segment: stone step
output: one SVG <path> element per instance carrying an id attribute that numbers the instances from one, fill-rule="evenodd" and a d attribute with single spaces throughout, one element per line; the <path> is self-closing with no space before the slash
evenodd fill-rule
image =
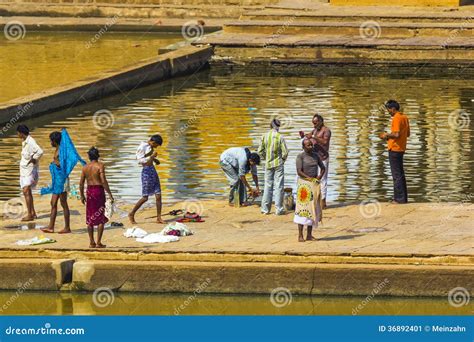
<path id="1" fill-rule="evenodd" d="M 471 65 L 474 58 L 474 38 L 456 37 L 426 37 L 366 39 L 359 36 L 285 35 L 257 34 L 238 34 L 223 33 L 206 36 L 195 44 L 199 45 L 209 44 L 214 47 L 215 58 L 241 62 L 317 63 L 342 64 L 358 63 L 365 64 L 432 64 Z"/>
<path id="2" fill-rule="evenodd" d="M 376 21 L 354 22 L 306 22 L 298 21 L 294 22 L 291 17 L 284 21 L 274 21 L 244 20 L 228 23 L 224 27 L 224 33 L 245 33 L 299 35 L 348 35 L 365 37 L 369 39 L 378 38 L 396 38 L 424 36 L 453 37 L 474 37 L 474 21 L 470 23 L 466 22 L 461 24 L 455 23 L 381 23 Z"/>
<path id="3" fill-rule="evenodd" d="M 278 20 L 282 21 L 291 19 L 294 22 L 302 21 L 305 22 L 314 21 L 318 22 L 325 21 L 339 22 L 370 21 L 400 23 L 431 23 L 435 22 L 450 23 L 456 23 L 460 25 L 464 23 L 474 23 L 474 6 L 469 6 L 458 9 L 452 8 L 430 9 L 391 7 L 349 7 L 321 6 L 317 9 L 291 8 L 275 6 L 267 6 L 262 10 L 251 10 L 244 12 L 240 19 L 245 20 Z"/>
<path id="4" fill-rule="evenodd" d="M 52 17 L 105 17 L 136 18 L 212 18 L 221 19 L 226 18 L 237 19 L 246 11 L 262 10 L 264 5 L 246 6 L 214 5 L 169 5 L 143 4 L 101 3 L 99 4 L 93 3 L 20 3 L 4 2 L 0 1 L 0 16 L 32 16 L 39 17 L 43 16 Z"/>

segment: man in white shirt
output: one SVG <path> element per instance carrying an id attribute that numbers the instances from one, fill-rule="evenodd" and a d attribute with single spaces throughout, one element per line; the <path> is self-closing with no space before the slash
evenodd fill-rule
<path id="1" fill-rule="evenodd" d="M 142 142 L 138 148 L 136 154 L 137 161 L 142 168 L 142 173 L 141 177 L 142 183 L 142 198 L 137 202 L 135 206 L 129 214 L 129 219 L 132 224 L 136 224 L 135 215 L 140 208 L 148 199 L 148 197 L 154 195 L 156 200 L 157 218 L 157 223 L 165 223 L 161 217 L 162 204 L 161 187 L 159 177 L 156 171 L 154 164 L 160 165 L 158 159 L 156 159 L 157 153 L 154 149 L 162 145 L 163 141 L 160 135 L 156 134 L 151 137 L 148 142 Z"/>
<path id="2" fill-rule="evenodd" d="M 24 195 L 27 208 L 27 215 L 21 219 L 24 221 L 31 221 L 37 218 L 34 206 L 32 191 L 37 185 L 39 178 L 39 160 L 43 154 L 43 150 L 38 145 L 35 140 L 31 137 L 29 129 L 26 125 L 19 125 L 17 128 L 17 135 L 22 141 L 22 148 L 20 164 L 20 186 Z"/>

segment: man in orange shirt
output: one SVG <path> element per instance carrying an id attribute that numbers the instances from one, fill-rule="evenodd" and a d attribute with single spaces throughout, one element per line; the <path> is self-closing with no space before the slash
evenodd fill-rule
<path id="1" fill-rule="evenodd" d="M 406 181 L 403 163 L 403 159 L 406 149 L 407 139 L 410 135 L 409 119 L 406 115 L 400 112 L 400 104 L 394 100 L 389 100 L 385 105 L 392 118 L 391 129 L 391 133 L 383 133 L 379 136 L 383 139 L 387 140 L 388 146 L 390 167 L 394 184 L 394 194 L 393 203 L 399 204 L 408 202 L 408 197 Z"/>

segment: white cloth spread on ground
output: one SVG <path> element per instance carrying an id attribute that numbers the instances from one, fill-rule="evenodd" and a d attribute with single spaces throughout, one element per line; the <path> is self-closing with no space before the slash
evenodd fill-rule
<path id="1" fill-rule="evenodd" d="M 148 243 L 163 243 L 174 242 L 179 241 L 179 237 L 175 236 L 165 235 L 161 235 L 161 233 L 151 233 L 153 234 L 149 234 L 142 238 L 137 238 L 136 240 L 137 242 Z"/>
<path id="2" fill-rule="evenodd" d="M 133 228 L 128 228 L 124 233 L 123 235 L 128 238 L 142 238 L 149 234 L 144 230 L 138 227 L 131 227 Z"/>
<path id="3" fill-rule="evenodd" d="M 38 237 L 37 236 L 35 237 L 30 239 L 24 240 L 19 240 L 15 243 L 20 246 L 35 245 L 37 245 L 51 243 L 57 242 L 55 240 L 47 237 L 42 236 Z"/>
<path id="4" fill-rule="evenodd" d="M 126 230 L 123 235 L 128 238 L 136 238 L 136 242 L 149 243 L 166 243 L 179 241 L 181 239 L 177 236 L 171 235 L 167 235 L 168 231 L 176 230 L 180 232 L 181 236 L 186 236 L 193 235 L 193 231 L 190 230 L 185 224 L 177 222 L 172 223 L 167 225 L 161 232 L 148 234 L 145 230 L 135 226 Z"/>

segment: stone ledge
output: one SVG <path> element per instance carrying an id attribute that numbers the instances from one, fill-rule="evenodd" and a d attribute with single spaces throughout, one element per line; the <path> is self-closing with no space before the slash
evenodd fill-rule
<path id="1" fill-rule="evenodd" d="M 0 289 L 3 290 L 58 290 L 63 284 L 71 282 L 72 278 L 72 271 L 74 260 L 68 259 L 0 259 Z"/>
<path id="2" fill-rule="evenodd" d="M 195 261 L 218 262 L 237 262 L 312 263 L 351 264 L 380 264 L 409 265 L 474 266 L 474 255 L 443 255 L 408 253 L 303 253 L 261 253 L 223 252 L 199 252 L 139 251 L 139 252 L 116 248 L 109 248 L 105 251 L 91 251 L 87 249 L 78 250 L 52 249 L 11 249 L 1 248 L 0 253 L 0 259 L 73 259 L 77 261 L 84 260 L 97 260 L 106 261 L 110 260 L 133 261 Z"/>
<path id="3" fill-rule="evenodd" d="M 378 294 L 390 296 L 446 296 L 453 287 L 461 286 L 471 292 L 474 287 L 474 267 L 437 266 L 363 265 L 306 264 L 296 263 L 291 264 L 267 263 L 179 262 L 158 262 L 144 261 L 138 262 L 116 261 L 95 261 L 89 260 L 75 262 L 71 289 L 92 291 L 103 286 L 116 291 L 193 293 L 205 281 L 206 286 L 201 293 L 267 294 L 277 287 L 284 287 L 294 294 L 312 295 L 316 294 L 333 295 L 369 295 L 378 284 L 384 283 Z"/>

